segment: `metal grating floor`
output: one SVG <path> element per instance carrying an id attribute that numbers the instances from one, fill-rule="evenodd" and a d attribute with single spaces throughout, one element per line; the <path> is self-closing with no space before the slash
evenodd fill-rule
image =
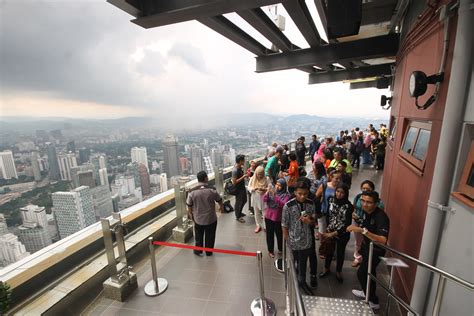
<path id="1" fill-rule="evenodd" d="M 303 301 L 305 309 L 307 315 L 328 316 L 370 315 L 374 315 L 372 309 L 363 301 L 344 299 L 303 295 Z"/>

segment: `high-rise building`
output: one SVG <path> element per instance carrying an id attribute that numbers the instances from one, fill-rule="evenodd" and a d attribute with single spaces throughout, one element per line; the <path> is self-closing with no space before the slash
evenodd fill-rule
<path id="1" fill-rule="evenodd" d="M 71 168 L 71 174 L 74 187 L 75 188 L 76 188 L 83 185 L 85 186 L 94 187 L 97 185 L 97 181 L 95 177 L 94 168 L 94 166 L 90 163 L 86 164 L 80 165 L 79 166 Z"/>
<path id="2" fill-rule="evenodd" d="M 112 197 L 113 211 L 116 213 L 120 211 L 118 204 L 120 201 L 120 197 L 117 193 L 113 193 L 115 194 L 112 194 L 111 199 Z"/>
<path id="3" fill-rule="evenodd" d="M 160 175 L 158 174 L 151 174 L 150 177 L 150 184 L 155 185 L 159 185 L 160 183 Z"/>
<path id="4" fill-rule="evenodd" d="M 17 174 L 14 160 L 13 155 L 11 151 L 2 151 L 4 152 L 0 152 L 0 167 L 1 173 L 4 179 L 18 178 Z"/>
<path id="5" fill-rule="evenodd" d="M 48 226 L 42 227 L 36 223 L 27 221 L 18 227 L 18 235 L 19 239 L 24 245 L 26 250 L 31 254 L 47 246 L 52 244 L 52 239 L 48 230 Z"/>
<path id="6" fill-rule="evenodd" d="M 9 233 L 8 228 L 4 214 L 1 214 L 0 212 L 0 235 L 1 235 Z"/>
<path id="7" fill-rule="evenodd" d="M 160 173 L 160 192 L 164 192 L 168 190 L 167 176 L 166 173 L 162 173 L 161 175 Z"/>
<path id="8" fill-rule="evenodd" d="M 179 158 L 180 164 L 180 168 L 181 172 L 189 172 L 189 161 L 187 157 L 181 157 Z"/>
<path id="9" fill-rule="evenodd" d="M 129 175 L 134 177 L 135 185 L 136 187 L 140 187 L 140 178 L 139 169 L 138 171 L 139 164 L 136 162 L 132 162 L 127 165 L 127 170 L 126 175 Z"/>
<path id="10" fill-rule="evenodd" d="M 33 170 L 33 174 L 35 181 L 41 181 L 41 173 L 39 161 L 39 157 L 37 152 L 32 152 L 31 155 L 31 162 Z"/>
<path id="11" fill-rule="evenodd" d="M 81 186 L 69 192 L 56 192 L 52 194 L 53 206 L 54 213 L 56 218 L 59 232 L 61 239 L 66 237 L 94 223 L 95 221 L 95 216 L 92 197 L 89 187 Z"/>
<path id="12" fill-rule="evenodd" d="M 178 147 L 177 140 L 172 136 L 167 136 L 162 142 L 163 146 L 164 162 L 164 171 L 168 177 L 176 176 L 180 174 L 179 166 L 178 151 Z"/>
<path id="13" fill-rule="evenodd" d="M 0 235 L 0 265 L 6 266 L 15 262 L 29 255 L 29 254 L 26 250 L 25 246 L 18 240 L 18 237 L 11 233 L 6 233 L 8 234 Z"/>
<path id="14" fill-rule="evenodd" d="M 107 169 L 105 168 L 101 168 L 103 169 L 99 169 L 99 178 L 100 184 L 101 186 L 105 186 L 109 187 L 109 183 Z"/>
<path id="15" fill-rule="evenodd" d="M 140 164 L 138 167 L 138 171 L 140 180 L 140 185 L 142 190 L 142 194 L 145 195 L 151 194 L 150 193 L 150 178 L 146 167 L 144 164 Z"/>
<path id="16" fill-rule="evenodd" d="M 191 150 L 191 156 L 192 170 L 194 174 L 196 174 L 200 171 L 204 170 L 203 161 L 203 151 L 198 147 L 191 147 L 190 152 Z"/>
<path id="17" fill-rule="evenodd" d="M 125 198 L 118 202 L 118 206 L 119 210 L 120 211 L 127 208 L 140 202 L 140 200 L 138 197 L 134 196 L 130 196 L 126 198 Z"/>
<path id="18" fill-rule="evenodd" d="M 147 171 L 148 172 L 149 172 L 147 155 L 147 151 L 146 147 L 133 147 L 131 150 L 131 159 L 132 163 L 136 162 L 138 164 L 142 164 L 146 167 Z"/>
<path id="19" fill-rule="evenodd" d="M 47 214 L 48 226 L 48 232 L 53 242 L 57 241 L 60 239 L 56 219 L 54 215 L 55 214 Z"/>
<path id="20" fill-rule="evenodd" d="M 99 171 L 100 169 L 107 168 L 106 163 L 106 156 L 102 154 L 96 154 L 88 159 L 90 160 L 90 161 L 94 168 L 94 176 L 96 180 L 97 183 L 100 183 L 100 178 Z"/>
<path id="21" fill-rule="evenodd" d="M 89 162 L 90 154 L 90 149 L 85 148 L 81 148 L 80 150 L 79 148 L 79 159 L 81 164 L 85 164 L 85 163 Z"/>
<path id="22" fill-rule="evenodd" d="M 28 222 L 32 222 L 36 223 L 40 226 L 43 227 L 47 227 L 48 223 L 46 211 L 45 207 L 41 207 L 36 205 L 31 205 L 31 204 L 19 209 L 22 217 L 23 223 Z"/>
<path id="23" fill-rule="evenodd" d="M 115 185 L 120 185 L 122 194 L 120 195 L 122 196 L 131 194 L 135 194 L 134 193 L 136 186 L 134 177 L 131 175 L 122 175 L 115 179 Z"/>
<path id="24" fill-rule="evenodd" d="M 209 174 L 214 172 L 214 169 L 212 161 L 210 157 L 208 156 L 204 156 L 203 159 L 204 168 L 203 170 L 207 172 Z"/>
<path id="25" fill-rule="evenodd" d="M 70 152 L 75 153 L 76 151 L 75 141 L 73 140 L 69 142 L 68 142 L 66 146 L 67 153 L 68 152 Z"/>
<path id="26" fill-rule="evenodd" d="M 90 189 L 93 201 L 94 211 L 96 219 L 105 218 L 111 215 L 113 211 L 113 205 L 112 200 L 111 193 L 108 186 L 102 185 L 103 186 L 98 186 L 94 188 Z"/>
<path id="27" fill-rule="evenodd" d="M 59 167 L 61 180 L 66 181 L 72 181 L 72 175 L 71 170 L 72 168 L 77 167 L 77 161 L 75 155 L 76 154 L 70 153 L 67 154 L 59 155 L 58 158 Z"/>
<path id="28" fill-rule="evenodd" d="M 56 153 L 55 145 L 51 143 L 47 143 L 48 160 L 49 168 L 49 175 L 51 180 L 59 180 L 60 178 L 60 173 L 57 154 Z"/>

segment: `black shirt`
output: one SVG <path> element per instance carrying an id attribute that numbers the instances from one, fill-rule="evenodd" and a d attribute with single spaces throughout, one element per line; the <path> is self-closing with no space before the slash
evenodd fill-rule
<path id="1" fill-rule="evenodd" d="M 235 165 L 232 171 L 232 178 L 235 178 L 236 180 L 240 178 L 244 175 L 243 169 L 236 166 Z M 243 179 L 242 181 L 236 184 L 235 186 L 238 192 L 245 191 L 245 182 Z"/>
<path id="2" fill-rule="evenodd" d="M 388 239 L 390 227 L 390 221 L 387 215 L 384 211 L 377 207 L 375 211 L 371 214 L 365 213 L 365 218 L 363 222 L 362 227 L 366 228 L 370 232 L 377 235 L 384 236 Z M 363 246 L 368 247 L 370 243 L 370 239 L 364 235 L 364 239 Z M 374 250 L 385 253 L 385 251 L 379 248 L 375 247 Z"/>

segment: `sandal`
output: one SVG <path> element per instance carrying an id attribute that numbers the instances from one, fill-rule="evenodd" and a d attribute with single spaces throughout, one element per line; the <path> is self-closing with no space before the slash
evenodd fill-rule
<path id="1" fill-rule="evenodd" d="M 239 221 L 241 223 L 245 223 L 245 221 L 242 217 L 235 220 Z"/>
<path id="2" fill-rule="evenodd" d="M 259 233 L 261 231 L 261 227 L 259 225 L 254 231 L 255 233 Z"/>

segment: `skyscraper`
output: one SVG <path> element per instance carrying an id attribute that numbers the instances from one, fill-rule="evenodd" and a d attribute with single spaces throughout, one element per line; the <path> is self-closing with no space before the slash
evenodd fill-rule
<path id="1" fill-rule="evenodd" d="M 60 174 L 58 160 L 55 147 L 54 144 L 50 143 L 46 143 L 47 145 L 48 158 L 49 170 L 49 175 L 51 180 L 59 180 L 60 178 Z"/>
<path id="2" fill-rule="evenodd" d="M 161 175 L 160 173 L 160 192 L 164 192 L 168 190 L 167 177 L 166 173 L 162 173 Z"/>
<path id="3" fill-rule="evenodd" d="M 98 186 L 94 188 L 90 189 L 93 201 L 94 211 L 95 215 L 97 219 L 105 218 L 111 215 L 113 211 L 113 205 L 112 200 L 111 193 L 108 186 L 102 185 L 104 186 Z"/>
<path id="4" fill-rule="evenodd" d="M 138 167 L 138 169 L 140 180 L 140 185 L 142 190 L 142 194 L 145 195 L 151 194 L 150 193 L 150 179 L 146 166 L 142 164 L 141 163 Z"/>
<path id="5" fill-rule="evenodd" d="M 204 170 L 203 161 L 203 151 L 198 147 L 191 147 L 191 160 L 193 173 L 196 174 L 200 171 Z"/>
<path id="6" fill-rule="evenodd" d="M 84 164 L 88 162 L 90 157 L 90 149 L 82 148 L 80 149 L 79 150 L 79 159 L 81 164 Z"/>
<path id="7" fill-rule="evenodd" d="M 54 213 L 56 217 L 59 232 L 61 239 L 66 237 L 94 223 L 95 221 L 95 216 L 92 197 L 89 187 L 85 186 L 81 186 L 69 192 L 56 192 L 52 194 L 53 206 Z"/>
<path id="8" fill-rule="evenodd" d="M 45 207 L 41 207 L 36 205 L 31 204 L 19 209 L 22 217 L 23 223 L 28 222 L 32 222 L 36 223 L 40 226 L 43 227 L 47 227 L 48 223 L 46 211 Z"/>
<path id="9" fill-rule="evenodd" d="M 147 151 L 146 147 L 133 147 L 131 150 L 131 157 L 132 163 L 135 162 L 138 164 L 142 164 L 146 166 L 147 172 L 149 172 L 147 155 Z"/>
<path id="10" fill-rule="evenodd" d="M 67 153 L 68 152 L 70 152 L 75 153 L 76 151 L 75 141 L 73 140 L 69 142 L 68 142 L 66 146 Z"/>
<path id="11" fill-rule="evenodd" d="M 26 250 L 25 246 L 18 240 L 18 237 L 11 233 L 6 233 L 8 234 L 0 235 L 0 266 L 6 266 L 15 262 L 29 255 L 29 254 Z"/>
<path id="12" fill-rule="evenodd" d="M 99 169 L 99 175 L 100 185 L 109 187 L 109 183 L 107 169 L 105 168 L 101 168 L 103 169 Z"/>
<path id="13" fill-rule="evenodd" d="M 10 151 L 2 151 L 4 152 L 0 152 L 0 168 L 2 175 L 4 179 L 18 178 L 12 152 Z"/>
<path id="14" fill-rule="evenodd" d="M 4 215 L 0 213 L 0 236 L 4 234 L 5 234 L 9 233 L 7 224 Z"/>
<path id="15" fill-rule="evenodd" d="M 177 150 L 178 145 L 176 139 L 172 136 L 168 136 L 162 142 L 163 146 L 164 158 L 164 167 L 166 175 L 169 177 L 175 176 L 180 174 L 179 165 L 178 152 L 178 148 Z"/>
<path id="16" fill-rule="evenodd" d="M 35 181 L 40 181 L 41 179 L 41 174 L 39 160 L 38 162 L 39 157 L 37 152 L 32 152 L 31 155 L 31 162 L 33 170 L 33 173 Z"/>
<path id="17" fill-rule="evenodd" d="M 72 181 L 72 175 L 71 170 L 73 167 L 77 167 L 77 161 L 75 155 L 76 154 L 70 153 L 67 154 L 59 155 L 58 158 L 59 167 L 61 180 L 66 181 Z"/>
<path id="18" fill-rule="evenodd" d="M 48 230 L 48 226 L 44 227 L 39 226 L 36 222 L 23 222 L 23 224 L 18 227 L 18 235 L 19 239 L 24 245 L 26 250 L 31 254 L 47 246 L 52 244 L 52 239 Z"/>
<path id="19" fill-rule="evenodd" d="M 135 185 L 135 187 L 140 187 L 140 182 L 139 165 L 137 162 L 133 162 L 127 165 L 127 175 L 132 176 L 133 176 Z"/>
<path id="20" fill-rule="evenodd" d="M 74 187 L 75 188 L 76 188 L 83 185 L 85 186 L 89 186 L 91 188 L 96 186 L 97 185 L 97 181 L 95 177 L 94 168 L 93 164 L 88 163 L 90 164 L 86 164 L 80 165 L 76 167 L 71 168 L 71 174 Z"/>

